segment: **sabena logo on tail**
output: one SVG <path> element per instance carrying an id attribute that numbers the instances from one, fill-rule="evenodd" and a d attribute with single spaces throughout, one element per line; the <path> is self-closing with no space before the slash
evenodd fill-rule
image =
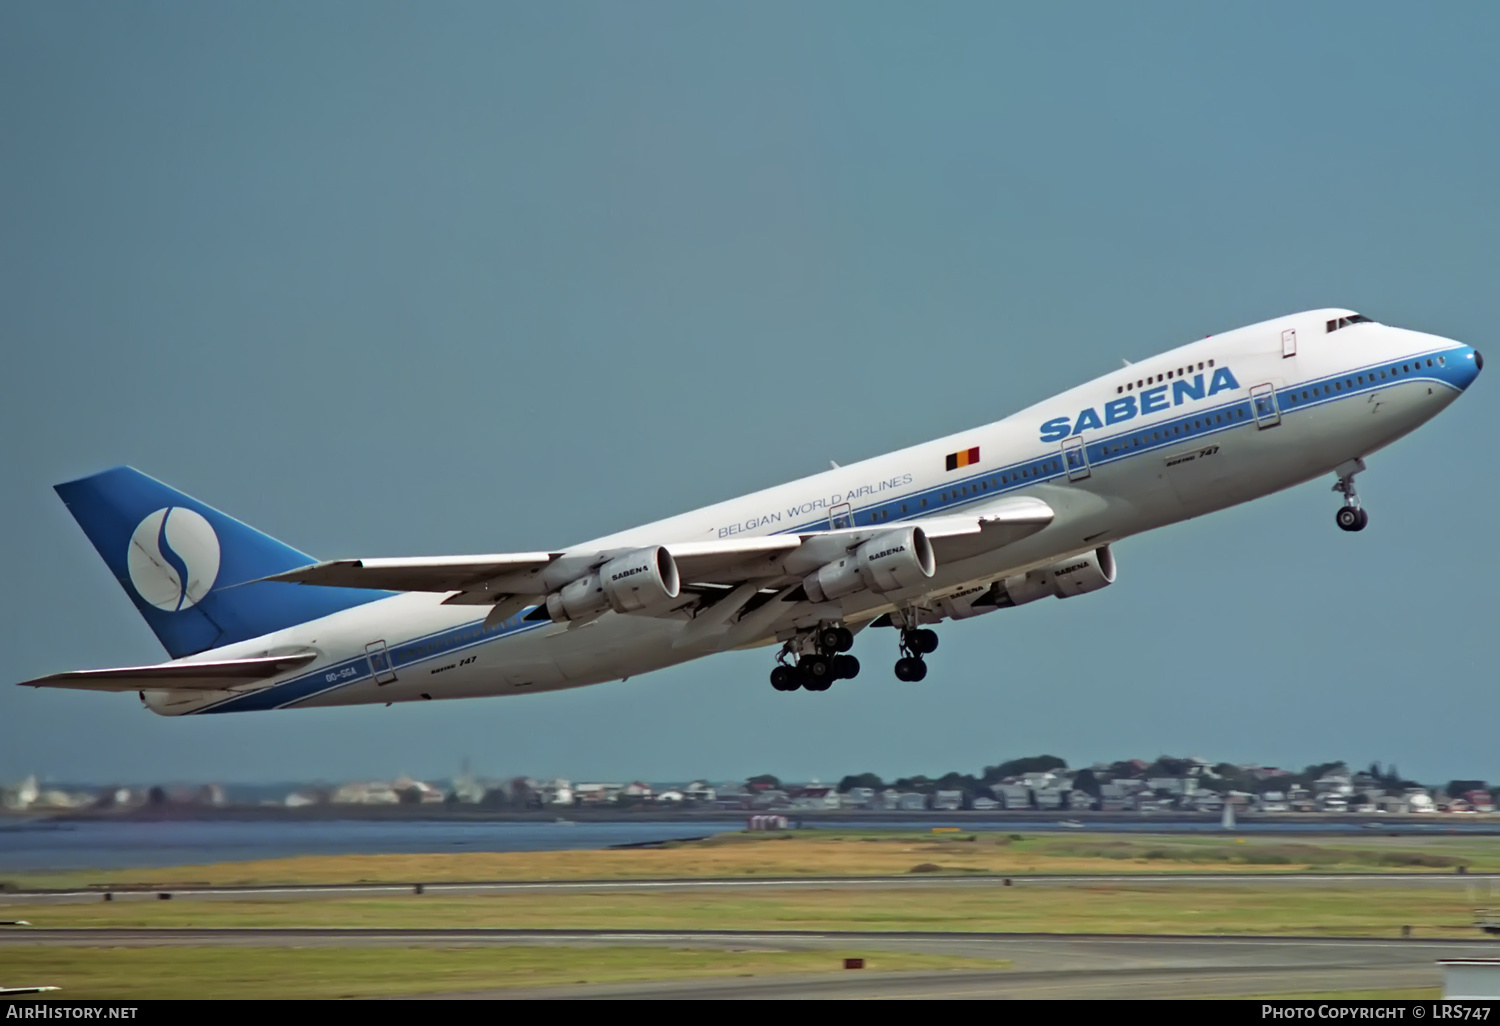
<path id="1" fill-rule="evenodd" d="M 131 537 L 127 558 L 128 571 L 134 588 L 144 601 L 164 611 L 173 612 L 186 610 L 202 600 L 212 588 L 219 570 L 221 553 L 219 540 L 208 519 L 187 507 L 173 506 L 156 510 L 141 521 Z"/>

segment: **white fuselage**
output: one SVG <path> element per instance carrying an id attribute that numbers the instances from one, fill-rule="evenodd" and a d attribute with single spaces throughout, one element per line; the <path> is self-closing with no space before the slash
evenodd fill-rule
<path id="1" fill-rule="evenodd" d="M 170 714 L 504 695 L 572 687 L 629 677 L 726 649 L 773 643 L 807 627 L 836 620 L 857 629 L 893 609 L 974 588 L 1146 531 L 1272 493 L 1332 472 L 1402 437 L 1447 407 L 1478 374 L 1475 351 L 1452 340 L 1366 321 L 1328 330 L 1347 310 L 1321 310 L 1273 320 L 1198 341 L 1112 372 L 989 425 L 860 462 L 575 546 L 568 551 L 703 541 L 841 526 L 860 527 L 976 510 L 1019 494 L 1042 498 L 1057 514 L 1048 526 L 1019 541 L 939 565 L 919 594 L 854 593 L 834 602 L 785 602 L 771 621 L 750 612 L 725 629 L 698 631 L 691 614 L 657 617 L 608 613 L 582 626 L 524 619 L 525 611 L 491 628 L 483 627 L 484 607 L 444 604 L 442 594 L 401 593 L 266 636 L 192 656 L 212 660 L 313 648 L 320 654 L 312 665 L 241 694 L 149 692 L 144 699 L 157 712 Z M 947 470 L 946 455 L 976 450 L 979 461 Z M 382 650 L 390 657 L 388 670 L 370 659 Z"/>

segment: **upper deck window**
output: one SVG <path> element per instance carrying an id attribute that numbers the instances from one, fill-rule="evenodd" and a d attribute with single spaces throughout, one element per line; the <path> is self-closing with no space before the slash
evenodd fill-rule
<path id="1" fill-rule="evenodd" d="M 1326 323 L 1326 332 L 1330 333 L 1340 329 L 1354 324 L 1365 323 L 1374 323 L 1371 319 L 1363 315 L 1355 314 L 1328 320 Z"/>

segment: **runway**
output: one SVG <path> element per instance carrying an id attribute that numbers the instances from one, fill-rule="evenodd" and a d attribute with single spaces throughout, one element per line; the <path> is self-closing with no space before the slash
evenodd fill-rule
<path id="1" fill-rule="evenodd" d="M 661 891 L 854 888 L 863 889 L 930 887 L 1055 887 L 1126 886 L 1130 887 L 1235 886 L 1320 887 L 1335 885 L 1466 888 L 1482 885 L 1487 891 L 1500 888 L 1500 874 L 1419 873 L 1320 874 L 1314 873 L 1170 873 L 1140 874 L 924 875 L 699 879 L 693 878 L 555 881 L 475 881 L 471 882 L 219 887 L 208 886 L 99 888 L 63 891 L 0 891 L 0 905 L 97 902 L 107 893 L 112 901 L 157 900 L 164 892 L 183 900 L 310 900 L 321 898 L 376 897 L 418 893 L 453 896 L 532 892 L 552 893 L 579 892 L 651 893 Z"/>
<path id="2" fill-rule="evenodd" d="M 803 950 L 880 950 L 955 955 L 1008 961 L 1012 967 L 990 971 L 900 972 L 842 971 L 763 977 L 472 991 L 438 997 L 549 998 L 912 998 L 1185 997 L 1283 994 L 1301 992 L 1437 988 L 1442 982 L 1436 959 L 1484 956 L 1500 951 L 1500 942 L 1469 941 L 1262 937 L 886 932 L 756 931 L 276 929 L 121 929 L 37 930 L 14 928 L 0 931 L 0 946 L 61 945 L 99 947 L 186 946 L 308 946 L 461 947 L 505 945 L 550 945 L 582 952 L 597 946 L 644 945 L 683 948 Z"/>

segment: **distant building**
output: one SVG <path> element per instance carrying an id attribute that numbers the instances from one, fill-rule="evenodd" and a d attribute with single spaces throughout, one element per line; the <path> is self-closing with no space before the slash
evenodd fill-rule
<path id="1" fill-rule="evenodd" d="M 973 800 L 972 805 L 973 809 L 977 811 L 993 811 L 1000 808 L 1000 803 L 993 798 L 983 797 L 978 797 Z"/>
<path id="2" fill-rule="evenodd" d="M 1064 792 L 1058 787 L 1044 787 L 1033 792 L 1037 808 L 1045 810 L 1055 810 L 1063 807 L 1064 799 Z"/>
<path id="3" fill-rule="evenodd" d="M 936 810 L 949 811 L 961 810 L 963 806 L 963 792 L 959 790 L 940 790 L 935 792 L 932 802 L 932 808 Z"/>
<path id="4" fill-rule="evenodd" d="M 1028 809 L 1033 807 L 1032 790 L 1029 786 L 1019 783 L 1003 783 L 992 786 L 991 791 L 1007 810 L 1020 809 Z"/>
<path id="5" fill-rule="evenodd" d="M 871 808 L 875 805 L 876 793 L 872 788 L 864 787 L 855 787 L 850 789 L 842 795 L 841 803 L 844 808 Z"/>
<path id="6" fill-rule="evenodd" d="M 897 810 L 902 811 L 920 811 L 927 809 L 927 797 L 919 792 L 906 792 L 899 794 L 897 801 Z"/>

